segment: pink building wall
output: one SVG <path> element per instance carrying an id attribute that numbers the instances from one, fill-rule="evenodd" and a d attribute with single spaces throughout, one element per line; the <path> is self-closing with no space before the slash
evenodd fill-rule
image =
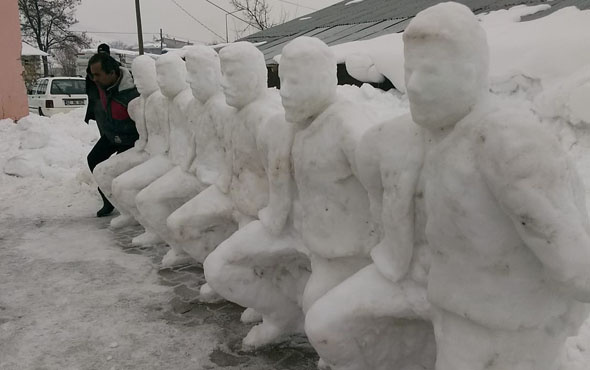
<path id="1" fill-rule="evenodd" d="M 0 119 L 9 118 L 16 120 L 28 115 L 28 104 L 25 86 L 22 76 L 23 69 L 20 59 L 22 46 L 21 41 L 20 24 L 17 0 L 0 0 Z"/>

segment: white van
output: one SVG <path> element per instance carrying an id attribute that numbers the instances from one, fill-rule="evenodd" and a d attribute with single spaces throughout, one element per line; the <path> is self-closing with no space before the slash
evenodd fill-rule
<path id="1" fill-rule="evenodd" d="M 74 109 L 82 107 L 86 105 L 88 99 L 85 90 L 85 79 L 80 77 L 48 77 L 38 79 L 29 91 L 28 98 L 29 111 L 44 116 L 51 116 L 57 113 L 66 113 Z"/>

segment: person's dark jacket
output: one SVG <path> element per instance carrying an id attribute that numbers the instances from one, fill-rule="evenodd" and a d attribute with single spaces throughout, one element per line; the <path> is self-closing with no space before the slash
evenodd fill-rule
<path id="1" fill-rule="evenodd" d="M 139 96 L 139 94 L 134 84 L 133 79 L 130 73 L 126 68 L 120 67 L 120 77 L 117 83 L 111 87 L 105 90 L 101 88 L 97 87 L 98 97 L 94 105 L 93 110 L 98 127 L 101 135 L 107 138 L 112 144 L 131 145 L 139 138 L 139 135 L 134 122 L 130 117 L 127 109 L 129 102 Z"/>
<path id="2" fill-rule="evenodd" d="M 84 120 L 87 124 L 91 120 L 96 120 L 96 115 L 94 110 L 96 102 L 99 100 L 99 95 L 98 88 L 95 82 L 93 81 L 92 76 L 90 69 L 90 65 L 88 65 L 86 70 L 85 87 L 86 93 L 88 97 L 88 103 L 86 112 Z M 118 62 L 119 66 L 122 65 Z"/>
<path id="3" fill-rule="evenodd" d="M 86 93 L 88 97 L 88 103 L 86 113 L 84 120 L 87 124 L 91 120 L 96 120 L 94 108 L 97 100 L 99 100 L 99 96 L 98 89 L 94 81 L 92 80 L 90 72 L 87 69 L 87 73 L 86 77 L 85 82 Z"/>

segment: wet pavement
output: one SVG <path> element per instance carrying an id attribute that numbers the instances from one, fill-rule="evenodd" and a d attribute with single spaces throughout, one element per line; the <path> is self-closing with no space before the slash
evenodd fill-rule
<path id="1" fill-rule="evenodd" d="M 204 274 L 201 266 L 193 265 L 188 265 L 171 268 L 160 268 L 160 263 L 169 248 L 164 244 L 160 244 L 137 247 L 131 247 L 131 239 L 144 230 L 139 226 L 134 226 L 112 231 L 117 244 L 125 253 L 142 255 L 150 258 L 156 269 L 157 267 L 161 285 L 172 287 L 174 295 L 167 307 L 154 307 L 154 315 L 181 330 L 198 330 L 200 325 L 213 324 L 218 328 L 216 336 L 220 344 L 216 349 L 209 354 L 209 360 L 216 365 L 203 369 L 237 369 L 274 370 L 316 370 L 318 357 L 304 336 L 290 337 L 287 341 L 255 351 L 243 351 L 241 347 L 242 339 L 254 324 L 245 324 L 240 321 L 240 316 L 244 308 L 230 302 L 225 302 L 211 304 L 199 302 L 199 288 L 205 281 Z"/>

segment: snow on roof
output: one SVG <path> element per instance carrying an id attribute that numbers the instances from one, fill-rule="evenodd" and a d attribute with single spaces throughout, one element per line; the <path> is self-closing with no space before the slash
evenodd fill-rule
<path id="1" fill-rule="evenodd" d="M 48 54 L 30 45 L 25 42 L 22 42 L 21 56 L 48 56 Z"/>
<path id="2" fill-rule="evenodd" d="M 590 10 L 581 10 L 574 7 L 561 8 L 545 17 L 529 21 L 520 21 L 536 12 L 546 11 L 546 5 L 528 7 L 517 6 L 507 10 L 501 10 L 479 15 L 482 25 L 486 31 L 490 50 L 490 79 L 493 85 L 505 83 L 513 77 L 521 75 L 545 84 L 564 77 L 590 64 L 590 48 L 580 47 L 586 45 L 590 31 Z M 398 90 L 405 91 L 403 42 L 401 33 L 395 33 L 367 40 L 357 41 L 332 46 L 338 62 L 345 64 L 350 74 L 357 79 L 366 82 L 372 82 L 382 75 L 388 78 Z M 280 56 L 274 59 L 280 63 Z"/>
<path id="3" fill-rule="evenodd" d="M 360 2 L 352 0 L 345 0 L 331 6 L 306 15 L 309 19 L 304 22 L 299 18 L 264 30 L 245 37 L 240 40 L 254 42 L 267 41 L 265 45 L 258 48 L 264 53 L 267 63 L 274 63 L 273 57 L 281 53 L 283 47 L 290 41 L 299 36 L 317 37 L 330 46 L 355 41 L 372 39 L 380 36 L 402 32 L 411 20 L 419 11 L 441 2 L 441 0 L 364 0 Z M 521 4 L 529 5 L 550 4 L 551 8 L 539 13 L 545 15 L 568 6 L 575 6 L 581 9 L 590 9 L 590 1 L 585 0 L 455 0 L 468 6 L 477 14 L 508 8 Z M 536 18 L 536 14 L 524 20 Z"/>

